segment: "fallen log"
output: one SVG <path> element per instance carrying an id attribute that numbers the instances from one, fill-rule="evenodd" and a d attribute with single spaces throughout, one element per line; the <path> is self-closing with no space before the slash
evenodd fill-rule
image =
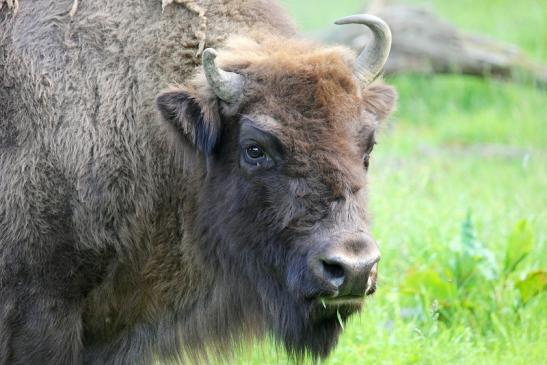
<path id="1" fill-rule="evenodd" d="M 384 19 L 389 25 L 393 34 L 393 41 L 391 53 L 385 68 L 385 74 L 417 73 L 421 74 L 444 73 L 456 73 L 484 77 L 489 77 L 520 82 L 531 82 L 541 88 L 547 87 L 547 66 L 534 62 L 517 47 L 513 45 L 504 44 L 481 35 L 464 32 L 437 16 L 430 10 L 422 7 L 402 5 L 390 5 L 386 6 L 376 0 L 366 12 L 373 13 Z M 364 27 L 355 26 L 333 27 L 314 35 L 321 40 L 330 43 L 343 44 L 360 51 L 369 41 L 370 35 Z"/>

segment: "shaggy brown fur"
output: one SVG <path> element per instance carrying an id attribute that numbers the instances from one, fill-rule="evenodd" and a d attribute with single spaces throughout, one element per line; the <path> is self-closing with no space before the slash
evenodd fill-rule
<path id="1" fill-rule="evenodd" d="M 309 272 L 309 261 L 337 242 L 369 232 L 366 210 L 366 179 L 362 156 L 370 154 L 375 126 L 392 111 L 394 91 L 380 82 L 363 90 L 352 76 L 353 54 L 344 48 L 326 48 L 296 39 L 290 22 L 276 5 L 266 0 L 194 1 L 205 10 L 208 20 L 204 46 L 219 50 L 218 65 L 245 76 L 245 92 L 236 106 L 220 102 L 207 83 L 199 63 L 202 22 L 193 10 L 173 4 L 163 9 L 157 0 L 82 1 L 73 17 L 68 14 L 73 0 L 38 0 L 22 2 L 17 15 L 0 10 L 0 364 L 125 364 L 150 363 L 154 357 L 170 360 L 206 361 L 207 356 L 224 356 L 232 345 L 271 333 L 293 355 L 327 356 L 340 331 L 335 309 L 321 309 L 319 296 L 333 294 Z M 247 135 L 261 140 L 272 158 L 267 166 L 245 165 L 241 149 Z M 360 306 L 339 306 L 344 320 Z"/>

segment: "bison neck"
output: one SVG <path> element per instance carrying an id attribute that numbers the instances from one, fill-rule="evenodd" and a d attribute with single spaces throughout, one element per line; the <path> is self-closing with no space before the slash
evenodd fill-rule
<path id="1" fill-rule="evenodd" d="M 197 190 L 202 185 L 200 178 L 182 173 L 173 177 L 173 183 L 160 199 L 164 202 L 154 210 L 158 213 L 151 221 L 155 228 L 147 233 L 148 241 L 140 243 L 143 247 L 140 255 L 125 256 L 124 260 L 113 259 L 101 285 L 89 293 L 84 311 L 84 339 L 91 357 L 107 360 L 114 356 L 112 352 L 121 342 L 132 348 L 127 353 L 138 354 L 138 360 L 142 360 L 143 352 L 137 349 L 151 349 L 145 354 L 158 353 L 168 356 L 203 356 L 205 348 L 215 348 L 225 352 L 234 346 L 234 341 L 258 338 L 263 334 L 266 327 L 258 295 L 253 293 L 252 285 L 227 276 L 222 272 L 215 253 L 195 248 L 208 244 L 207 237 L 196 233 L 194 224 Z M 184 354 L 177 353 L 184 348 Z"/>

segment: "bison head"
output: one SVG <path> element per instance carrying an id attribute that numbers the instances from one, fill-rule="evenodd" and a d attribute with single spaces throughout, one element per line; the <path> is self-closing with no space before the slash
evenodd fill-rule
<path id="1" fill-rule="evenodd" d="M 381 70 L 389 52 L 390 34 L 386 24 L 371 15 L 344 18 L 339 23 L 359 22 L 368 25 L 375 35 L 374 39 L 357 59 L 348 49 L 337 47 L 326 48 L 305 42 L 257 34 L 230 38 L 218 54 L 210 48 L 203 53 L 203 67 L 193 79 L 160 95 L 157 104 L 167 124 L 172 127 L 186 151 L 195 150 L 188 177 L 198 188 L 185 195 L 192 208 L 191 230 L 195 248 L 213 273 L 212 286 L 224 290 L 228 317 L 215 321 L 229 325 L 237 321 L 241 330 L 271 331 L 290 353 L 300 355 L 308 352 L 315 356 L 326 356 L 336 342 L 342 321 L 359 309 L 365 296 L 375 291 L 379 250 L 370 232 L 367 214 L 366 172 L 377 126 L 392 110 L 396 96 L 394 90 L 380 82 L 372 83 Z"/>

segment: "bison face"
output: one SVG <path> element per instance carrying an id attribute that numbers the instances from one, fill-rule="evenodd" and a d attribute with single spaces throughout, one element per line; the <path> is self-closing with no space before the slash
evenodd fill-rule
<path id="1" fill-rule="evenodd" d="M 325 356 L 336 343 L 342 320 L 360 309 L 364 296 L 374 292 L 380 253 L 369 231 L 366 207 L 366 171 L 374 142 L 374 129 L 391 111 L 395 97 L 393 89 L 380 83 L 362 88 L 351 69 L 353 58 L 343 48 L 320 49 L 300 44 L 288 45 L 276 42 L 263 45 L 238 43 L 231 53 L 227 51 L 223 68 L 242 76 L 236 85 L 240 90 L 234 95 L 217 91 L 207 69 L 182 88 L 169 90 L 158 97 L 158 106 L 165 120 L 173 127 L 183 144 L 198 150 L 188 180 L 200 182 L 188 198 L 196 208 L 192 228 L 198 248 L 215 272 L 216 285 L 229 288 L 230 302 L 243 307 L 237 316 L 243 328 L 269 329 L 291 354 L 300 355 L 309 352 L 315 356 Z"/>

